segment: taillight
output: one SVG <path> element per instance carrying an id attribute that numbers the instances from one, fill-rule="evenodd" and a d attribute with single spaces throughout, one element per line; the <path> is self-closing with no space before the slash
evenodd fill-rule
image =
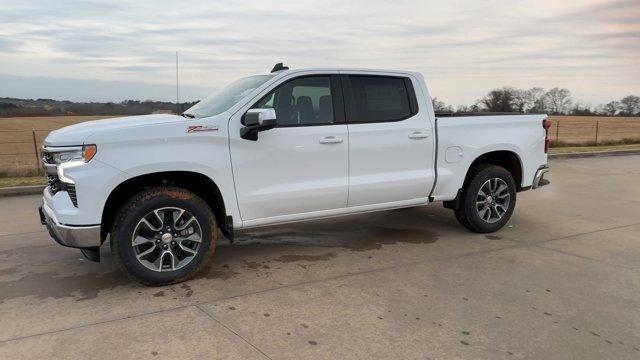
<path id="1" fill-rule="evenodd" d="M 545 140 L 544 149 L 545 155 L 548 151 L 549 147 L 549 139 L 548 135 L 549 129 L 551 126 L 551 122 L 548 118 L 544 118 L 542 122 L 542 127 L 544 128 L 545 132 Z"/>

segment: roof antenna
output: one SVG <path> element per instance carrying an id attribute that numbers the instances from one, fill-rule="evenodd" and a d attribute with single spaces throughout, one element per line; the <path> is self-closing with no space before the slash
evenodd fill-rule
<path id="1" fill-rule="evenodd" d="M 272 69 L 271 72 L 272 73 L 279 71 L 285 70 L 289 70 L 289 67 L 285 66 L 284 67 L 282 62 L 276 64 L 275 65 Z"/>

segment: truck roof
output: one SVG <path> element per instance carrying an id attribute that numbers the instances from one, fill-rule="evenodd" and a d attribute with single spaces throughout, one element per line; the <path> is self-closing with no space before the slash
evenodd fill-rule
<path id="1" fill-rule="evenodd" d="M 393 74 L 391 73 L 408 75 L 409 74 L 413 75 L 422 76 L 420 72 L 404 70 L 394 69 L 381 69 L 363 68 L 341 67 L 307 67 L 305 68 L 297 68 L 291 69 L 277 70 L 273 72 L 266 72 L 260 74 L 290 74 L 300 72 L 324 72 L 328 71 L 343 72 L 367 73 L 371 73 L 373 74 L 378 73 Z"/>

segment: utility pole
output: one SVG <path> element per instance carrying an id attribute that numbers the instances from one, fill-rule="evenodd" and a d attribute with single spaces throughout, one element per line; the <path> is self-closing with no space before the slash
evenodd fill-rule
<path id="1" fill-rule="evenodd" d="M 178 54 L 177 50 L 175 54 L 176 68 L 176 104 L 177 112 L 179 115 L 181 111 L 180 107 L 179 96 L 179 90 L 178 71 Z"/>

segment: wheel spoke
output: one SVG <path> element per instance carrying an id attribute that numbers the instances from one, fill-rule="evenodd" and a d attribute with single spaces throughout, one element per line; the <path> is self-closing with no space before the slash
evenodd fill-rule
<path id="1" fill-rule="evenodd" d="M 197 220 L 196 219 L 194 216 L 193 216 L 188 219 L 188 220 L 184 222 L 184 224 L 179 227 L 177 226 L 175 227 L 177 231 L 183 230 L 189 226 L 189 224 Z"/>
<path id="2" fill-rule="evenodd" d="M 149 239 L 139 235 L 132 241 L 132 244 L 134 247 L 139 246 L 145 244 L 152 243 L 155 241 L 151 239 Z"/>
<path id="3" fill-rule="evenodd" d="M 491 186 L 489 181 L 482 186 L 481 190 L 484 190 L 483 193 L 486 197 L 486 194 L 490 194 L 491 192 Z"/>
<path id="4" fill-rule="evenodd" d="M 170 261 L 171 271 L 175 270 L 176 268 L 176 258 L 173 253 L 169 250 L 164 252 L 164 255 L 166 255 L 170 257 Z"/>
<path id="5" fill-rule="evenodd" d="M 170 228 L 171 224 L 175 223 L 174 222 L 174 211 L 166 210 L 163 214 L 164 220 L 163 224 L 165 228 L 165 229 Z"/>
<path id="6" fill-rule="evenodd" d="M 162 226 L 158 227 L 153 226 L 146 218 L 144 218 L 139 222 L 141 223 L 148 227 L 151 230 L 155 232 L 158 231 L 162 228 Z"/>
<path id="7" fill-rule="evenodd" d="M 183 251 L 184 251 L 188 253 L 192 256 L 196 255 L 197 251 L 194 250 L 186 246 L 181 242 L 180 241 L 179 246 Z"/>
<path id="8" fill-rule="evenodd" d="M 492 207 L 491 205 L 491 218 L 497 220 L 501 220 L 499 219 L 503 216 L 498 212 L 498 210 L 494 204 Z"/>
<path id="9" fill-rule="evenodd" d="M 156 245 L 154 242 L 153 245 L 148 249 L 136 255 L 137 259 L 140 260 L 142 259 L 151 253 L 156 249 Z"/>
<path id="10" fill-rule="evenodd" d="M 495 196 L 500 199 L 504 199 L 510 197 L 510 195 L 508 191 L 507 192 L 500 194 L 500 193 Z"/>
<path id="11" fill-rule="evenodd" d="M 184 209 L 180 209 L 176 211 L 174 211 L 174 220 L 173 224 L 174 228 L 178 229 L 178 222 L 185 212 L 185 210 Z M 177 212 L 177 216 L 176 214 Z"/>
<path id="12" fill-rule="evenodd" d="M 153 268 L 152 270 L 160 272 L 162 271 L 163 260 L 165 253 L 166 252 L 161 252 L 160 254 L 152 264 Z"/>
<path id="13" fill-rule="evenodd" d="M 503 191 L 508 189 L 507 185 L 506 185 L 502 183 L 500 184 L 499 184 L 495 192 L 495 194 L 499 196 L 499 195 L 503 193 Z"/>
<path id="14" fill-rule="evenodd" d="M 153 211 L 153 213 L 156 217 L 160 223 L 160 228 L 161 230 L 164 226 L 164 213 L 160 214 L 161 209 L 157 209 Z"/>
<path id="15" fill-rule="evenodd" d="M 192 234 L 183 239 L 183 241 L 186 240 L 199 243 L 201 242 L 201 237 L 197 233 L 193 233 L 195 234 Z"/>

